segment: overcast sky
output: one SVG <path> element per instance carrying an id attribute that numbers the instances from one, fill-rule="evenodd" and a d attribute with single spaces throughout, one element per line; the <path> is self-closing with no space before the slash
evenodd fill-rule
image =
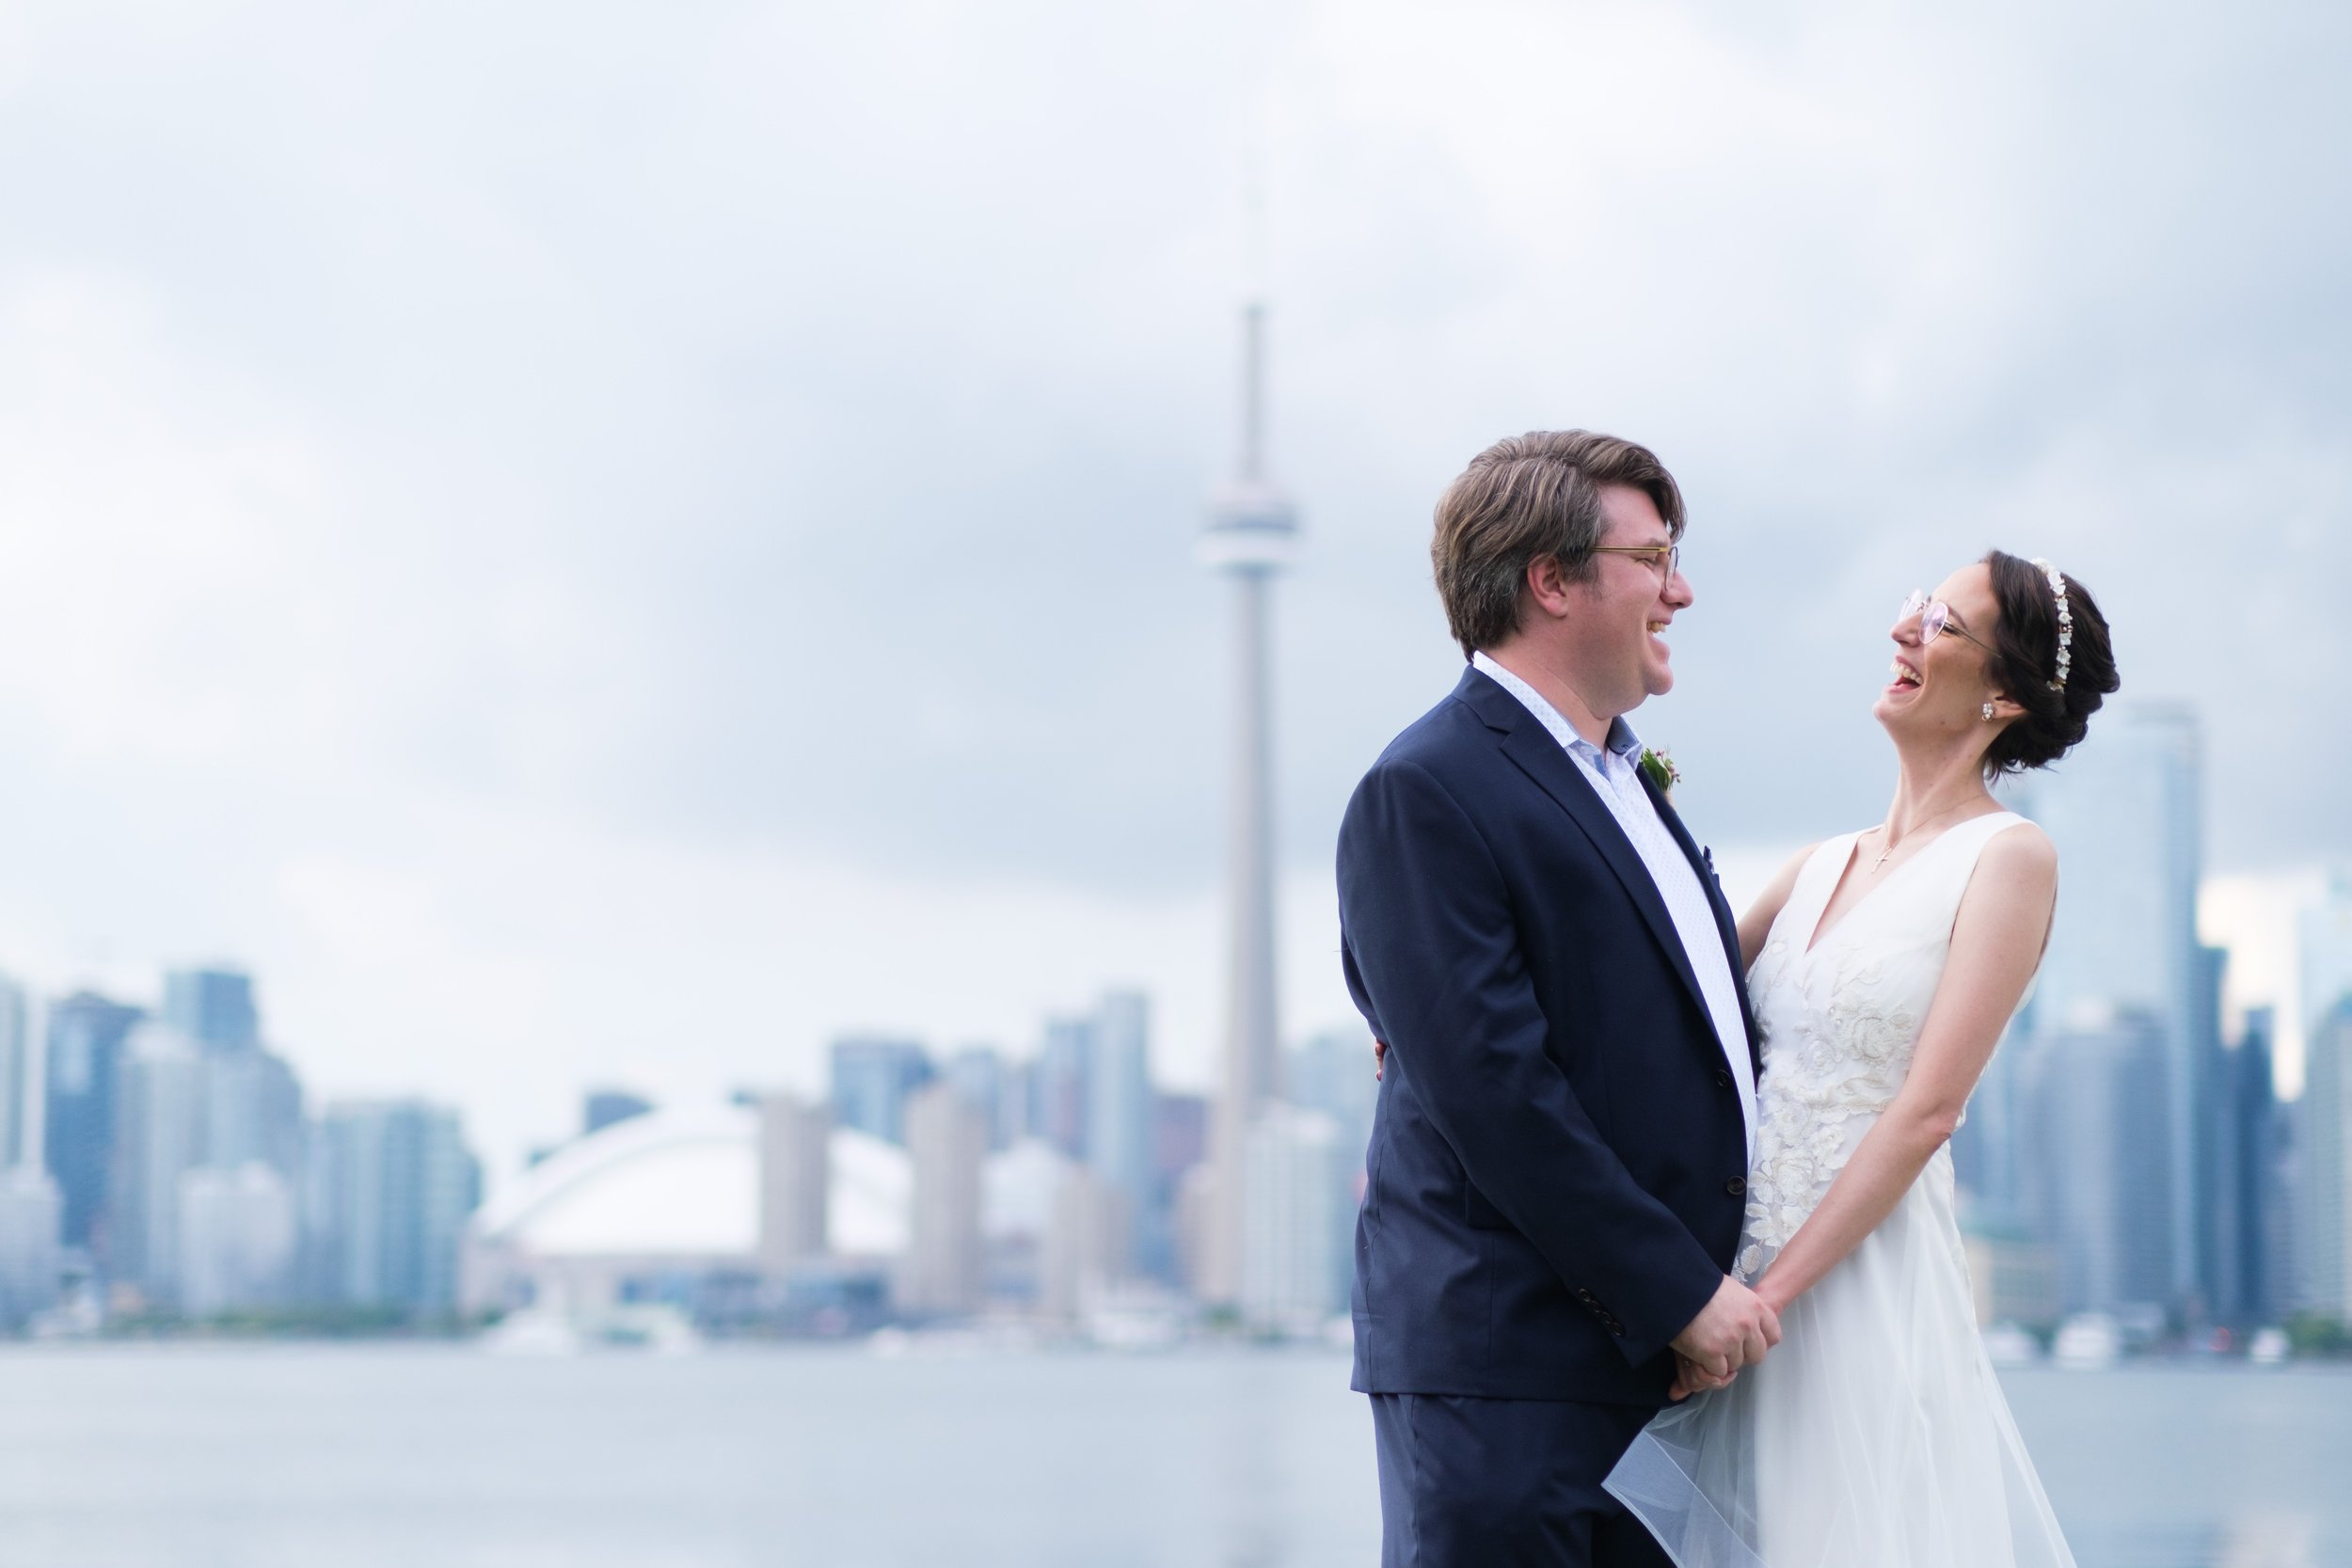
<path id="1" fill-rule="evenodd" d="M 1327 865 L 1345 793 L 1388 736 L 1449 688 L 1457 665 L 1425 575 L 1430 503 L 1469 455 L 1502 433 L 1583 423 L 1649 441 L 1685 482 L 1696 607 L 1677 624 L 1677 691 L 1639 717 L 1683 766 L 1688 816 L 1736 862 L 1873 819 L 1892 775 L 1867 708 L 1894 602 L 1992 545 L 2056 558 L 2110 610 L 2128 695 L 2193 699 L 2210 726 L 2210 861 L 2230 873 L 2282 873 L 2352 855 L 2347 417 L 2352 417 L 2351 21 L 2339 6 L 1982 5 L 1942 22 L 1860 5 L 1007 4 L 123 6 L 79 0 L 0 9 L 0 963 L 49 988 L 85 977 L 144 991 L 163 963 L 228 957 L 257 971 L 270 1033 L 323 1094 L 417 1090 L 463 1101 L 495 1164 L 567 1127 L 581 1085 L 611 1079 L 691 1101 L 740 1083 L 817 1085 L 827 1037 L 863 1026 L 1027 1049 L 1041 1015 L 1129 980 L 1154 991 L 1168 1074 L 1205 1078 L 1216 1008 L 1224 596 L 1191 556 L 1205 496 L 1232 459 L 1233 310 L 1249 270 L 1245 171 L 1263 166 L 1276 464 L 1304 509 L 1307 551 L 1277 599 L 1287 1026 L 1345 1023 Z"/>

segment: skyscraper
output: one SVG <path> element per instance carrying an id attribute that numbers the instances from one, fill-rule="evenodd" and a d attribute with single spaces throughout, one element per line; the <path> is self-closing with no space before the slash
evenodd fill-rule
<path id="1" fill-rule="evenodd" d="M 2241 1040 L 2231 1055 L 2232 1092 L 2229 1098 L 2233 1125 L 2228 1144 L 2235 1169 L 2229 1188 L 2233 1208 L 2231 1228 L 2235 1232 L 2233 1270 L 2228 1298 L 2218 1308 L 2237 1323 L 2257 1323 L 2272 1321 L 2282 1306 L 2272 1294 L 2274 1217 L 2284 1204 L 2279 1175 L 2280 1147 L 2280 1121 L 2273 1082 L 2273 1011 L 2264 1007 L 2248 1009 Z"/>
<path id="2" fill-rule="evenodd" d="M 2212 1149 L 2200 1109 L 2219 1022 L 2196 927 L 2196 899 L 2201 870 L 2201 737 L 2194 713 L 2180 705 L 2140 705 L 2106 716 L 2079 749 L 2029 784 L 2028 812 L 2049 833 L 2060 853 L 2060 885 L 2052 935 L 2031 1003 L 2031 1031 L 2044 1040 L 2128 1014 L 2154 1032 L 2157 1142 L 2137 1141 L 2120 1152 L 2131 1160 L 2131 1181 L 2161 1183 L 2166 1219 L 2156 1238 L 2161 1303 L 2184 1307 L 2199 1302 L 2211 1276 L 2201 1244 L 2201 1195 L 2212 1185 Z"/>
<path id="3" fill-rule="evenodd" d="M 61 1205 L 56 1183 L 40 1165 L 21 1164 L 0 1169 L 0 1327 L 13 1328 L 54 1303 L 60 1275 L 58 1238 Z"/>
<path id="4" fill-rule="evenodd" d="M 2199 1177 L 2195 1244 L 2199 1266 L 2197 1297 L 2205 1320 L 2224 1323 L 2241 1322 L 2240 1287 L 2242 1283 L 2238 1140 L 2241 1130 L 2237 1102 L 2241 1087 L 2236 1052 L 2227 1048 L 2222 1026 L 2222 991 L 2228 956 L 2226 948 L 2199 946 L 2190 1022 L 2197 1067 L 2192 1105 Z"/>
<path id="5" fill-rule="evenodd" d="M 2164 1033 L 2156 1021 L 2144 1014 L 2122 1013 L 2100 1022 L 2077 1013 L 2078 1027 L 2035 1037 L 2022 1070 L 2026 1115 L 2025 1189 L 2029 1214 L 2056 1255 L 2064 1310 L 2133 1313 L 2160 1320 L 2171 1279 L 2166 1241 L 2171 1219 L 2165 1161 L 2149 1155 L 2165 1142 Z"/>
<path id="6" fill-rule="evenodd" d="M 6 1050 L 0 1053 L 0 1063 L 5 1063 L 10 1157 L 0 1164 L 0 1326 L 16 1326 L 54 1302 L 60 1278 L 61 1197 L 58 1185 L 44 1166 L 45 1056 L 35 1050 L 27 1030 L 24 994 L 14 983 L 0 980 L 0 1028 L 6 1031 Z"/>
<path id="7" fill-rule="evenodd" d="M 830 1173 L 829 1148 L 831 1118 L 826 1106 L 777 1092 L 759 1100 L 760 1133 L 759 1262 L 765 1273 L 780 1276 L 798 1265 L 821 1257 L 826 1253 Z"/>
<path id="8" fill-rule="evenodd" d="M 2293 1232 L 2296 1305 L 2340 1319 L 2352 1317 L 2352 878 L 2340 873 L 2331 879 L 2320 902 L 2301 915 L 2298 936 L 2299 1005 L 2305 1045 L 2305 1088 L 2294 1117 L 2293 1196 L 2298 1222 Z"/>
<path id="9" fill-rule="evenodd" d="M 1027 1082 L 1031 1099 L 1027 1116 L 1028 1131 L 1060 1152 L 1074 1159 L 1084 1157 L 1087 1148 L 1088 1080 L 1094 1051 L 1092 1019 L 1081 1016 L 1049 1018 L 1044 1026 L 1043 1038 Z"/>
<path id="10" fill-rule="evenodd" d="M 305 1138 L 302 1088 L 286 1060 L 257 1046 L 212 1049 L 203 1055 L 199 1069 L 203 1080 L 204 1125 L 201 1158 L 204 1164 L 228 1169 L 251 1162 L 263 1163 L 290 1182 L 297 1180 L 302 1164 Z"/>
<path id="11" fill-rule="evenodd" d="M 2313 1022 L 2306 1035 L 2306 1085 L 2298 1114 L 2298 1170 L 2302 1226 L 2297 1251 L 2303 1288 L 2300 1306 L 2339 1320 L 2352 1318 L 2352 996 L 2345 997 Z"/>
<path id="12" fill-rule="evenodd" d="M 70 1247 L 88 1247 L 103 1243 L 110 1161 L 116 1135 L 116 1102 L 119 1067 L 127 1037 L 144 1016 L 141 1009 L 85 990 L 50 1006 L 46 1026 L 45 1138 L 48 1168 L 57 1183 L 62 1204 L 62 1242 Z"/>
<path id="13" fill-rule="evenodd" d="M 1290 1052 L 1285 1067 L 1288 1101 L 1301 1109 L 1320 1113 L 1331 1122 L 1334 1196 L 1329 1217 L 1334 1227 L 1333 1259 L 1340 1301 L 1344 1302 L 1354 1278 L 1354 1232 L 1366 1182 L 1366 1159 L 1376 1106 L 1376 1082 L 1373 1074 L 1370 1035 L 1359 1027 L 1327 1031 Z"/>
<path id="14" fill-rule="evenodd" d="M 2340 871 L 2331 877 L 2320 901 L 2301 913 L 2298 931 L 2299 1011 L 2296 1019 L 2307 1036 L 2346 997 L 2352 997 L 2352 875 Z"/>
<path id="15" fill-rule="evenodd" d="M 232 1168 L 214 1166 L 190 1170 L 183 1175 L 179 1194 L 180 1305 L 187 1316 L 205 1317 L 234 1309 L 268 1306 L 283 1301 L 291 1286 L 297 1242 L 297 1215 L 294 1192 L 283 1173 L 256 1159 Z"/>
<path id="16" fill-rule="evenodd" d="M 1288 1101 L 1301 1108 L 1318 1111 L 1331 1117 L 1339 1135 L 1339 1154 L 1343 1175 L 1353 1188 L 1363 1168 L 1375 1112 L 1377 1083 L 1375 1077 L 1371 1036 L 1361 1027 L 1348 1027 L 1321 1033 L 1289 1052 L 1285 1067 Z"/>
<path id="17" fill-rule="evenodd" d="M 1136 1267 L 1139 1254 L 1149 1253 L 1155 1266 L 1166 1250 L 1165 1235 L 1154 1211 L 1153 1092 L 1150 1069 L 1149 1008 L 1146 997 L 1135 991 L 1114 991 L 1103 997 L 1092 1021 L 1087 1090 L 1085 1161 L 1121 1209 L 1126 1256 L 1115 1256 L 1108 1261 L 1122 1275 Z"/>
<path id="18" fill-rule="evenodd" d="M 987 1126 L 981 1114 L 944 1083 L 917 1089 L 906 1105 L 906 1130 L 914 1189 L 908 1249 L 903 1261 L 897 1300 L 902 1310 L 918 1315 L 955 1315 L 979 1307 L 985 1281 L 982 1220 L 982 1168 L 987 1153 Z"/>
<path id="19" fill-rule="evenodd" d="M 931 1063 L 918 1041 L 875 1037 L 848 1037 L 835 1041 L 831 1049 L 831 1107 L 834 1124 L 903 1145 L 906 1140 L 904 1122 L 906 1101 L 912 1092 L 933 1077 Z"/>
<path id="20" fill-rule="evenodd" d="M 992 1152 L 1006 1149 L 1025 1132 L 1026 1107 L 1018 1102 L 1020 1093 L 1025 1086 L 1023 1078 L 995 1050 L 985 1046 L 971 1046 L 958 1052 L 945 1063 L 943 1077 L 988 1119 Z"/>
<path id="21" fill-rule="evenodd" d="M 198 1047 L 176 1029 L 151 1022 L 137 1026 L 127 1040 L 116 1098 L 116 1135 L 108 1172 L 106 1274 L 113 1282 L 136 1288 L 151 1305 L 176 1305 L 179 1286 L 179 1201 L 182 1176 L 202 1164 L 205 1116 L 203 1065 Z"/>
<path id="22" fill-rule="evenodd" d="M 1240 1274 L 1245 1148 L 1251 1124 L 1279 1093 L 1268 637 L 1268 603 L 1273 577 L 1294 559 L 1298 527 L 1295 508 L 1269 475 L 1264 400 L 1265 306 L 1254 299 L 1243 308 L 1242 414 L 1237 474 L 1217 495 L 1200 546 L 1202 561 L 1232 582 L 1232 717 L 1228 855 L 1228 996 L 1222 1070 L 1211 1128 L 1210 1172 L 1199 1289 L 1203 1300 L 1229 1304 L 1237 1300 Z"/>
<path id="23" fill-rule="evenodd" d="M 1242 1262 L 1237 1304 L 1251 1324 L 1298 1333 L 1312 1333 L 1343 1307 L 1347 1276 L 1340 1213 L 1346 1199 L 1339 1180 L 1339 1132 L 1328 1116 L 1277 1104 L 1266 1107 L 1252 1122 L 1246 1146 Z"/>
<path id="24" fill-rule="evenodd" d="M 251 980 L 244 972 L 224 968 L 196 968 L 167 973 L 166 978 L 163 1021 L 208 1052 L 247 1050 L 259 1045 L 260 1033 Z"/>
<path id="25" fill-rule="evenodd" d="M 24 988 L 6 976 L 0 976 L 0 1168 L 9 1167 L 28 1159 L 40 1163 L 40 1149 L 27 1146 L 27 1126 L 38 1129 L 40 1117 L 29 1099 L 38 1079 L 28 1032 L 28 1006 Z"/>
<path id="26" fill-rule="evenodd" d="M 457 1111 L 417 1101 L 351 1101 L 326 1107 L 321 1131 L 320 1220 L 327 1231 L 325 1289 L 331 1299 L 355 1306 L 389 1307 L 422 1313 L 446 1312 L 455 1306 L 458 1254 L 464 1225 L 479 1200 L 479 1166 L 465 1144 Z"/>
<path id="27" fill-rule="evenodd" d="M 1210 1101 L 1202 1095 L 1159 1092 L 1153 1098 L 1153 1207 L 1165 1236 L 1164 1250 L 1142 1260 L 1147 1272 L 1173 1285 L 1189 1286 L 1198 1278 L 1201 1243 L 1201 1169 L 1206 1148 Z"/>
<path id="28" fill-rule="evenodd" d="M 1037 1303 L 1041 1316 L 1063 1322 L 1080 1321 L 1125 1272 L 1120 1260 L 1132 1250 L 1124 1203 L 1090 1168 L 1073 1164 L 1066 1168 L 1051 1192 L 1049 1219 L 1039 1249 Z"/>

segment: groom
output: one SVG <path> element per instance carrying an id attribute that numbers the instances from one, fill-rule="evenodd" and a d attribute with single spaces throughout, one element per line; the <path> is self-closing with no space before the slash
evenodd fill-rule
<path id="1" fill-rule="evenodd" d="M 1726 1274 L 1741 1226 L 1754 1118 L 1756 1058 L 1732 918 L 1708 864 L 1641 764 L 1641 746 L 1622 716 L 1673 684 L 1663 629 L 1693 597 L 1676 562 L 1685 516 L 1677 483 L 1647 449 L 1606 436 L 1569 430 L 1502 440 L 1477 456 L 1438 502 L 1432 562 L 1452 630 L 1471 662 L 1451 695 L 1393 740 L 1357 789 L 1340 832 L 1338 873 L 1345 978 L 1386 1058 L 1357 1240 L 1354 1387 L 1373 1396 L 1387 1568 L 1665 1563 L 1664 1554 L 1600 1482 L 1675 1384 L 1710 1386 L 1761 1357 L 1780 1333 L 1772 1310 Z"/>

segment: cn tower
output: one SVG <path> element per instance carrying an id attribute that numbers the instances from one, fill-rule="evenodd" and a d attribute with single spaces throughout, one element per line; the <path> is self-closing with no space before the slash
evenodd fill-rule
<path id="1" fill-rule="evenodd" d="M 1216 495 L 1200 546 L 1200 560 L 1232 583 L 1232 702 L 1228 860 L 1229 990 L 1220 1082 L 1209 1131 L 1210 1204 L 1205 1222 L 1197 1294 L 1209 1304 L 1232 1305 L 1240 1294 L 1244 1201 L 1244 1151 L 1249 1126 L 1279 1093 L 1267 630 L 1271 578 L 1294 558 L 1297 534 L 1296 513 L 1268 473 L 1265 433 L 1265 307 L 1253 299 L 1242 310 L 1241 425 L 1237 473 Z"/>

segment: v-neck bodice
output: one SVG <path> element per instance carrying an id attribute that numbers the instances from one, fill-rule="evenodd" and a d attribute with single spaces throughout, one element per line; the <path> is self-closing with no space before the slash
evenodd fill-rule
<path id="1" fill-rule="evenodd" d="M 1883 881 L 1862 894 L 1825 932 L 1820 927 L 1856 857 L 1861 832 L 1851 832 L 1824 842 L 1808 861 L 1791 893 L 1789 904 L 1798 903 L 1800 894 L 1815 891 L 1806 887 L 1806 878 L 1818 882 L 1818 898 L 1798 933 L 1804 958 L 1810 958 L 1878 895 L 1902 879 L 1904 873 L 1932 858 L 1947 839 L 1991 818 L 2003 819 L 2000 825 L 2025 820 L 2012 813 L 1998 811 L 1965 819 L 1938 833 L 1895 867 Z M 1988 830 L 1982 836 L 1988 839 L 1997 827 Z M 1973 854 L 1968 863 L 1973 869 Z"/>
<path id="2" fill-rule="evenodd" d="M 1947 960 L 1954 920 L 1984 844 L 2025 818 L 2005 810 L 1968 819 L 1945 831 L 1845 911 L 1826 933 L 1817 930 L 1860 835 L 1847 834 L 1826 841 L 1807 859 L 1748 976 L 1762 1053 L 1757 1144 L 1739 1265 L 1742 1277 L 1753 1277 L 1809 1214 L 1863 1134 L 1899 1091 Z"/>

